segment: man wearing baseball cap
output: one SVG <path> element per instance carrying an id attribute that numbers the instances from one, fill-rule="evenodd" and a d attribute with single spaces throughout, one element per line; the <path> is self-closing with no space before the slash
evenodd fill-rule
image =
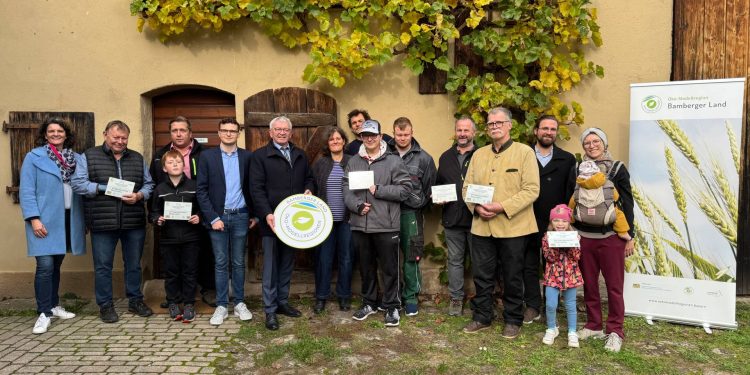
<path id="1" fill-rule="evenodd" d="M 361 133 L 363 143 L 358 152 L 347 164 L 343 181 L 344 199 L 347 207 L 352 213 L 350 221 L 354 246 L 359 253 L 360 270 L 362 281 L 362 306 L 353 315 L 353 319 L 362 321 L 376 312 L 378 266 L 383 276 L 383 293 L 382 306 L 386 309 L 385 326 L 398 326 L 400 322 L 398 308 L 401 304 L 399 286 L 399 252 L 400 204 L 407 199 L 411 188 L 410 177 L 403 162 L 399 156 L 389 151 L 387 145 L 382 139 L 379 121 L 368 120 L 363 123 Z M 350 189 L 354 184 L 352 172 L 364 172 L 371 171 L 373 176 L 373 184 L 365 189 Z"/>

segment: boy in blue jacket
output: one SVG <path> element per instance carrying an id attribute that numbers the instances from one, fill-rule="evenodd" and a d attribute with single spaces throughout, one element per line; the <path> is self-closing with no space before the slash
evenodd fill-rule
<path id="1" fill-rule="evenodd" d="M 160 248 L 165 265 L 165 288 L 169 307 L 170 317 L 175 320 L 182 320 L 185 324 L 193 321 L 195 317 L 194 305 L 197 282 L 197 266 L 200 247 L 200 232 L 196 226 L 200 221 L 196 196 L 196 181 L 186 178 L 183 172 L 184 165 L 183 156 L 177 151 L 173 150 L 165 153 L 161 160 L 163 170 L 168 174 L 169 178 L 156 186 L 153 196 L 153 208 L 150 214 L 150 222 L 161 227 Z M 165 214 L 165 206 L 170 205 L 179 206 L 179 202 L 191 204 L 189 210 L 183 204 L 183 212 L 189 211 L 189 217 L 172 217 L 174 210 L 170 208 Z M 177 301 L 178 296 L 181 296 L 184 303 L 184 311 L 181 311 Z"/>

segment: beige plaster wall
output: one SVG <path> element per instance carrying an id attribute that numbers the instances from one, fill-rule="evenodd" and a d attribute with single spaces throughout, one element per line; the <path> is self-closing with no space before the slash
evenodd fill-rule
<path id="1" fill-rule="evenodd" d="M 416 78 L 402 69 L 399 61 L 375 70 L 367 78 L 339 90 L 323 85 L 310 86 L 301 80 L 301 73 L 308 59 L 304 53 L 275 46 L 267 37 L 249 25 L 229 25 L 222 34 L 196 33 L 163 45 L 152 33 L 138 33 L 127 1 L 100 0 L 54 1 L 33 0 L 23 1 L 0 0 L 0 52 L 0 119 L 7 119 L 9 111 L 89 111 L 95 113 L 97 141 L 101 141 L 101 131 L 108 120 L 121 119 L 134 129 L 130 139 L 130 148 L 140 151 L 150 148 L 150 131 L 148 98 L 141 95 L 161 87 L 188 84 L 214 87 L 235 94 L 237 117 L 242 120 L 242 100 L 264 89 L 289 86 L 312 87 L 333 96 L 338 102 L 340 123 L 345 126 L 345 114 L 350 108 L 363 107 L 386 126 L 397 117 L 406 115 L 415 123 L 415 135 L 425 149 L 436 158 L 451 143 L 453 99 L 446 95 L 418 95 Z M 609 131 L 613 153 L 626 160 L 628 123 L 628 83 L 669 80 L 672 1 L 645 1 L 616 2 L 598 0 L 599 14 L 605 45 L 590 55 L 607 69 L 605 79 L 588 81 L 570 97 L 584 104 L 587 122 L 602 127 Z M 0 256 L 0 295 L 33 295 L 33 290 L 26 280 L 33 275 L 34 263 L 26 254 L 20 208 L 6 195 L 0 195 Z M 11 185 L 9 138 L 4 132 L 0 140 L 0 187 Z M 62 269 L 69 273 L 92 272 L 91 256 L 67 257 Z M 431 237 L 438 228 L 436 211 L 428 223 L 427 234 Z M 579 144 L 565 146 L 575 152 L 580 151 Z M 117 283 L 114 290 L 123 289 Z"/>

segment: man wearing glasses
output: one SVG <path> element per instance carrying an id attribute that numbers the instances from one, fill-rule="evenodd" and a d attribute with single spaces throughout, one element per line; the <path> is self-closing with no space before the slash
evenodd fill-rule
<path id="1" fill-rule="evenodd" d="M 246 241 L 248 229 L 254 227 L 258 220 L 253 216 L 252 203 L 248 181 L 251 156 L 251 152 L 238 147 L 237 142 L 241 125 L 233 118 L 226 118 L 219 121 L 218 135 L 220 139 L 219 147 L 203 151 L 199 160 L 197 183 L 197 199 L 204 218 L 203 223 L 208 227 L 215 260 L 216 308 L 209 324 L 220 326 L 228 316 L 229 266 L 231 261 L 231 274 L 234 305 L 234 314 L 241 320 L 252 320 L 252 314 L 244 302 L 245 258 Z"/>
<path id="2" fill-rule="evenodd" d="M 534 151 L 529 146 L 514 142 L 509 135 L 512 126 L 510 110 L 498 106 L 488 112 L 487 131 L 492 143 L 475 151 L 469 165 L 463 188 L 463 196 L 466 201 L 469 185 L 479 185 L 493 188 L 491 202 L 482 204 L 466 203 L 473 215 L 472 224 L 472 246 L 471 257 L 476 296 L 472 299 L 473 319 L 463 330 L 467 333 L 474 333 L 490 327 L 494 317 L 492 293 L 496 282 L 495 277 L 498 260 L 502 261 L 502 275 L 505 288 L 503 298 L 505 326 L 501 336 L 510 339 L 518 336 L 523 320 L 523 273 L 524 251 L 528 235 L 538 231 L 532 204 L 539 195 L 539 172 Z"/>
<path id="3" fill-rule="evenodd" d="M 576 163 L 575 157 L 555 144 L 559 125 L 557 119 L 549 114 L 541 117 L 536 121 L 534 131 L 536 141 L 533 145 L 540 173 L 540 189 L 539 196 L 533 206 L 539 232 L 530 235 L 528 241 L 524 258 L 524 300 L 526 307 L 524 311 L 524 324 L 529 324 L 541 318 L 541 309 L 542 301 L 539 283 L 539 269 L 542 236 L 549 223 L 549 211 L 558 204 L 569 201 L 575 186 L 575 178 L 573 173 Z"/>
<path id="4" fill-rule="evenodd" d="M 263 265 L 262 288 L 264 311 L 266 315 L 265 325 L 268 330 L 279 330 L 279 325 L 276 313 L 296 318 L 301 316 L 301 312 L 288 304 L 288 300 L 292 273 L 294 265 L 295 250 L 282 242 L 276 236 L 274 230 L 275 219 L 274 210 L 281 201 L 294 194 L 311 194 L 314 189 L 314 182 L 311 169 L 304 151 L 290 142 L 292 131 L 292 123 L 286 116 L 279 116 L 270 121 L 269 132 L 271 139 L 267 145 L 256 150 L 252 161 L 251 174 L 251 185 L 256 211 L 261 219 L 261 230 L 263 253 Z"/>

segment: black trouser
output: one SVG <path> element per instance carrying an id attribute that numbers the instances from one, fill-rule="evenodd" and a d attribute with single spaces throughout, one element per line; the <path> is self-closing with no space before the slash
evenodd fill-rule
<path id="1" fill-rule="evenodd" d="M 181 244 L 168 245 L 162 244 L 160 246 L 164 260 L 165 270 L 165 288 L 168 303 L 177 303 L 181 297 L 183 303 L 188 304 L 194 304 L 197 283 L 196 278 L 200 248 L 200 241 L 192 241 Z"/>
<path id="2" fill-rule="evenodd" d="M 502 264 L 502 274 L 504 286 L 503 300 L 504 308 L 503 317 L 506 324 L 522 325 L 523 317 L 523 265 L 525 246 L 528 237 L 497 238 L 472 235 L 472 249 L 471 254 L 473 278 L 475 283 L 476 295 L 471 302 L 473 313 L 473 320 L 486 324 L 490 324 L 493 318 L 493 294 L 495 283 L 495 275 L 498 259 Z"/>
<path id="3" fill-rule="evenodd" d="M 366 233 L 358 231 L 352 231 L 352 237 L 355 248 L 359 255 L 360 270 L 362 282 L 362 289 L 361 293 L 364 304 L 371 306 L 374 310 L 377 306 L 378 267 L 381 273 L 383 292 L 382 306 L 387 309 L 400 307 L 399 275 L 400 271 L 399 248 L 399 232 L 375 233 Z"/>
<path id="4" fill-rule="evenodd" d="M 215 290 L 215 261 L 210 238 L 205 230 L 204 230 L 201 234 L 201 239 L 199 243 L 200 248 L 198 256 L 197 281 L 201 288 L 201 294 L 208 290 Z"/>
<path id="5" fill-rule="evenodd" d="M 529 235 L 524 254 L 523 274 L 524 288 L 524 292 L 523 297 L 526 307 L 530 307 L 535 309 L 539 312 L 541 308 L 542 301 L 540 287 L 540 268 L 541 246 L 542 233 L 538 232 Z"/>

